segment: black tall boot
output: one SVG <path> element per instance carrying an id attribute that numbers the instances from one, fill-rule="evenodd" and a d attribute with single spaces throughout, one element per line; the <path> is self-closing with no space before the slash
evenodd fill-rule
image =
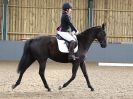
<path id="1" fill-rule="evenodd" d="M 69 52 L 68 59 L 71 60 L 75 60 L 79 58 L 74 55 L 74 48 L 76 47 L 77 43 L 78 42 L 72 41 L 71 40 L 69 47 Z"/>

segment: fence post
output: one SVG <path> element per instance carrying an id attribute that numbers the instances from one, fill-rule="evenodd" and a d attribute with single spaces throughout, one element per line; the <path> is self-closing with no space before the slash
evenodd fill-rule
<path id="1" fill-rule="evenodd" d="M 92 27 L 93 25 L 93 0 L 88 0 L 88 23 L 89 27 Z"/>
<path id="2" fill-rule="evenodd" d="M 7 26 L 7 22 L 8 8 L 8 0 L 3 0 L 3 9 L 2 22 L 2 40 L 7 40 L 7 29 L 8 31 Z"/>

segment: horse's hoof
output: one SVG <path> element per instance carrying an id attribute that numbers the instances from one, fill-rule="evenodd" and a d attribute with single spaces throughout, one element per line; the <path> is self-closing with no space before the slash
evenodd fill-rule
<path id="1" fill-rule="evenodd" d="M 58 89 L 60 90 L 64 87 L 61 86 L 60 85 Z"/>
<path id="2" fill-rule="evenodd" d="M 15 89 L 16 86 L 14 85 L 12 85 L 12 90 Z"/>
<path id="3" fill-rule="evenodd" d="M 94 91 L 94 88 L 91 88 L 91 91 Z"/>
<path id="4" fill-rule="evenodd" d="M 48 92 L 52 92 L 54 90 L 48 89 Z"/>

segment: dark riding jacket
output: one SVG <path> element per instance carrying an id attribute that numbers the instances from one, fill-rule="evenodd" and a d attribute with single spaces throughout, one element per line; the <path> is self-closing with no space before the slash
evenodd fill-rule
<path id="1" fill-rule="evenodd" d="M 70 32 L 74 31 L 77 32 L 76 28 L 74 27 L 71 21 L 71 19 L 70 15 L 69 15 L 65 12 L 62 13 L 61 22 L 61 26 L 60 24 L 61 31 L 66 32 Z"/>

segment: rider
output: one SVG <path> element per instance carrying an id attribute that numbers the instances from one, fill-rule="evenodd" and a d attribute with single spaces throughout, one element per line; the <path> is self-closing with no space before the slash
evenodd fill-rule
<path id="1" fill-rule="evenodd" d="M 63 39 L 67 40 L 70 44 L 68 50 L 69 48 L 69 52 L 68 59 L 71 59 L 76 60 L 74 59 L 79 58 L 74 55 L 74 49 L 77 44 L 77 39 L 75 34 L 78 32 L 77 30 L 73 25 L 71 21 L 71 16 L 70 16 L 72 9 L 72 5 L 69 3 L 64 3 L 62 7 L 62 11 L 61 24 L 57 29 L 58 30 L 57 34 L 59 34 Z"/>

